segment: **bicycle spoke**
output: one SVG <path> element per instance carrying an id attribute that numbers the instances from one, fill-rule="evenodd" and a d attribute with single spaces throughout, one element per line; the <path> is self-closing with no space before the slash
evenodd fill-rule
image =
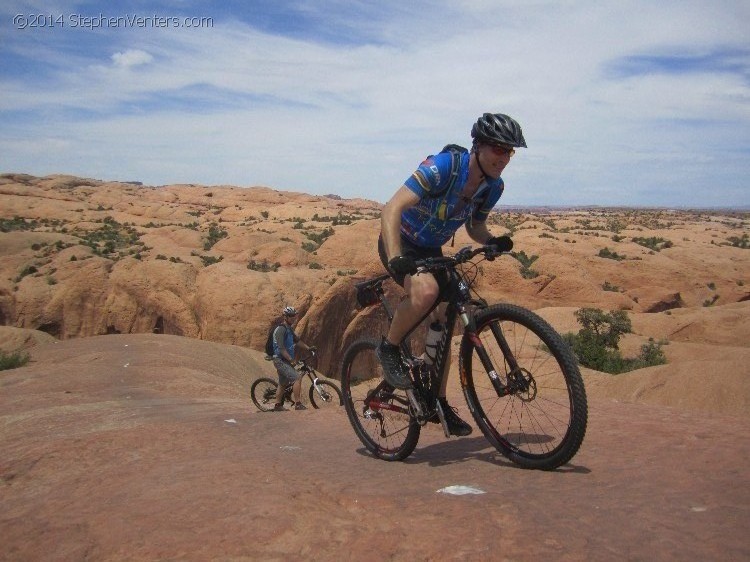
<path id="1" fill-rule="evenodd" d="M 508 392 L 507 396 L 499 396 L 473 346 L 467 346 L 462 353 L 462 364 L 468 375 L 464 390 L 476 421 L 487 437 L 504 453 L 520 464 L 536 468 L 553 468 L 569 460 L 579 447 L 585 431 L 586 417 L 586 405 L 582 382 L 574 359 L 564 343 L 543 320 L 529 311 L 510 305 L 496 305 L 479 314 L 477 319 L 478 333 L 484 349 Z M 493 323 L 495 333 L 501 333 L 504 341 L 500 343 L 493 332 Z M 502 347 L 513 356 L 509 359 L 503 352 Z"/>
<path id="2" fill-rule="evenodd" d="M 394 389 L 383 382 L 382 369 L 375 353 L 377 343 L 364 341 L 355 343 L 347 352 L 342 373 L 342 388 L 347 414 L 359 438 L 367 448 L 377 456 L 386 460 L 400 460 L 409 455 L 416 445 L 419 433 L 419 427 L 408 413 L 408 400 L 404 391 Z"/>

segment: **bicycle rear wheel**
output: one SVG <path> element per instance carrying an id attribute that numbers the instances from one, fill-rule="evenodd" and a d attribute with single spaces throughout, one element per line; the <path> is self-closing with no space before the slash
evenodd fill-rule
<path id="1" fill-rule="evenodd" d="M 250 392 L 252 401 L 260 411 L 269 411 L 273 410 L 275 403 L 275 399 L 278 383 L 272 379 L 264 377 L 262 377 L 253 382 Z"/>
<path id="2" fill-rule="evenodd" d="M 368 450 L 380 459 L 391 461 L 403 460 L 413 452 L 419 439 L 420 426 L 409 413 L 409 402 L 405 391 L 396 389 L 384 382 L 382 368 L 376 354 L 377 342 L 362 340 L 351 345 L 345 354 L 341 376 L 341 382 L 345 408 L 349 419 L 357 435 Z"/>
<path id="3" fill-rule="evenodd" d="M 465 335 L 462 341 L 459 366 L 464 394 L 473 417 L 487 439 L 503 454 L 515 463 L 525 468 L 551 470 L 568 462 L 580 448 L 585 434 L 587 422 L 587 401 L 582 378 L 574 355 L 568 346 L 547 322 L 529 310 L 509 304 L 499 304 L 480 311 L 476 317 L 477 333 L 503 386 L 507 387 L 508 394 L 499 396 L 469 337 Z M 506 356 L 501 347 L 505 341 L 511 357 Z M 510 366 L 515 361 L 517 365 L 515 369 Z"/>
<path id="4" fill-rule="evenodd" d="M 327 381 L 318 381 L 317 388 L 313 385 L 309 388 L 309 396 L 310 402 L 314 408 L 318 409 L 323 408 L 337 408 L 344 404 L 341 392 L 335 384 Z"/>

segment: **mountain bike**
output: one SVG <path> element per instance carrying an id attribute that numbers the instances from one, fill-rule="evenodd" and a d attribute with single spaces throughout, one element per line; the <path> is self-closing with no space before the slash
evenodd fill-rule
<path id="1" fill-rule="evenodd" d="M 345 352 L 341 373 L 341 383 L 347 415 L 358 437 L 369 451 L 380 459 L 391 461 L 403 460 L 414 452 L 422 427 L 437 415 L 447 438 L 449 434 L 438 397 L 442 372 L 447 374 L 451 340 L 458 319 L 463 326 L 459 355 L 460 384 L 470 412 L 487 440 L 503 455 L 521 467 L 546 470 L 554 469 L 570 461 L 582 445 L 587 425 L 587 400 L 583 381 L 574 354 L 558 333 L 538 315 L 522 307 L 505 303 L 489 305 L 477 295 L 472 286 L 479 272 L 478 264 L 485 260 L 491 261 L 502 255 L 494 245 L 475 248 L 465 247 L 454 256 L 436 257 L 417 261 L 418 271 L 447 271 L 449 283 L 434 306 L 407 335 L 401 345 L 402 359 L 413 383 L 413 389 L 399 390 L 385 382 L 376 352 L 379 341 L 364 339 L 354 342 Z M 408 337 L 441 301 L 447 301 L 447 323 L 437 346 L 437 361 L 432 365 L 411 353 Z M 383 284 L 390 276 L 386 274 L 356 284 L 358 302 L 362 306 L 383 305 L 390 323 L 394 311 L 385 298 Z"/>
<path id="2" fill-rule="evenodd" d="M 314 355 L 312 353 L 309 357 L 299 360 L 295 367 L 303 377 L 307 377 L 311 383 L 308 394 L 310 402 L 314 408 L 337 407 L 343 405 L 342 393 L 336 384 L 319 378 L 315 370 L 308 362 Z M 262 376 L 251 384 L 250 394 L 253 402 L 260 411 L 272 411 L 275 404 L 278 381 Z M 292 394 L 293 382 L 285 386 L 282 405 L 288 401 L 293 403 Z"/>

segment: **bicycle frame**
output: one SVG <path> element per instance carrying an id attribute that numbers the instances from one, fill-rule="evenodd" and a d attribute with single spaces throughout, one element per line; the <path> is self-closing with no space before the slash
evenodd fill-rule
<path id="1" fill-rule="evenodd" d="M 439 398 L 444 387 L 451 357 L 452 341 L 460 320 L 463 328 L 458 356 L 461 388 L 475 422 L 490 443 L 514 463 L 525 468 L 552 470 L 570 461 L 580 448 L 586 431 L 587 409 L 585 389 L 575 355 L 559 333 L 539 315 L 520 306 L 507 303 L 488 304 L 471 290 L 478 261 L 469 262 L 481 253 L 489 262 L 502 254 L 495 246 L 487 245 L 474 250 L 467 246 L 452 257 L 435 257 L 417 261 L 417 272 L 446 272 L 448 280 L 438 300 L 409 330 L 401 344 L 403 366 L 412 382 L 408 389 L 398 389 L 387 382 L 377 356 L 380 344 L 369 335 L 353 342 L 345 352 L 341 373 L 343 395 L 348 418 L 366 449 L 382 460 L 399 461 L 409 456 L 418 444 L 421 427 L 431 422 L 440 423 L 447 437 L 458 432 L 448 425 L 450 417 Z M 436 344 L 434 364 L 411 354 L 409 339 L 443 301 L 447 324 Z M 395 304 L 387 303 L 382 285 L 389 275 L 356 283 L 358 303 L 363 307 L 381 305 L 392 325 Z"/>
<path id="2" fill-rule="evenodd" d="M 314 369 L 307 365 L 304 360 L 301 360 L 301 365 L 299 368 L 301 375 L 300 379 L 306 377 L 310 379 L 312 385 L 316 390 L 321 395 L 318 384 L 319 378 L 316 373 Z M 284 394 L 285 398 L 289 398 L 291 395 L 292 389 L 296 381 L 291 383 L 287 383 L 284 387 Z"/>
<path id="3" fill-rule="evenodd" d="M 447 302 L 446 317 L 446 329 L 439 343 L 436 363 L 434 371 L 435 375 L 431 387 L 437 389 L 447 375 L 449 365 L 450 345 L 455 329 L 456 320 L 460 318 L 464 327 L 464 336 L 471 341 L 484 368 L 487 372 L 498 398 L 517 390 L 503 384 L 477 332 L 473 309 L 486 307 L 486 302 L 472 299 L 469 286 L 454 266 L 457 262 L 452 258 L 442 258 L 438 257 L 417 261 L 423 272 L 444 268 L 448 272 L 449 282 L 446 289 L 431 307 L 407 333 L 401 343 L 402 352 L 411 370 L 423 368 L 424 362 L 420 359 L 413 356 L 407 342 L 410 336 L 425 319 L 443 302 Z M 391 276 L 386 274 L 358 285 L 362 287 L 368 285 L 373 288 L 391 324 L 395 311 L 388 302 L 381 284 Z M 519 368 L 514 356 L 500 326 L 493 324 L 490 328 L 504 354 L 512 372 L 517 372 Z M 374 398 L 380 390 L 380 385 L 370 393 L 370 397 L 365 401 L 370 408 L 384 409 L 409 414 L 409 410 Z M 407 396 L 418 419 L 426 417 L 419 399 L 415 395 L 413 390 L 408 390 Z"/>

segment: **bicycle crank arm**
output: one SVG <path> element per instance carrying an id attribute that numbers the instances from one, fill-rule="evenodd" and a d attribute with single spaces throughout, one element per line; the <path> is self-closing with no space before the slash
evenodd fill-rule
<path id="1" fill-rule="evenodd" d="M 446 438 L 450 438 L 451 436 L 444 413 L 442 406 L 438 399 L 436 402 L 436 410 Z"/>
<path id="2" fill-rule="evenodd" d="M 424 412 L 416 395 L 413 389 L 407 389 L 406 393 L 412 408 L 414 414 L 417 419 L 422 419 L 424 416 Z"/>

